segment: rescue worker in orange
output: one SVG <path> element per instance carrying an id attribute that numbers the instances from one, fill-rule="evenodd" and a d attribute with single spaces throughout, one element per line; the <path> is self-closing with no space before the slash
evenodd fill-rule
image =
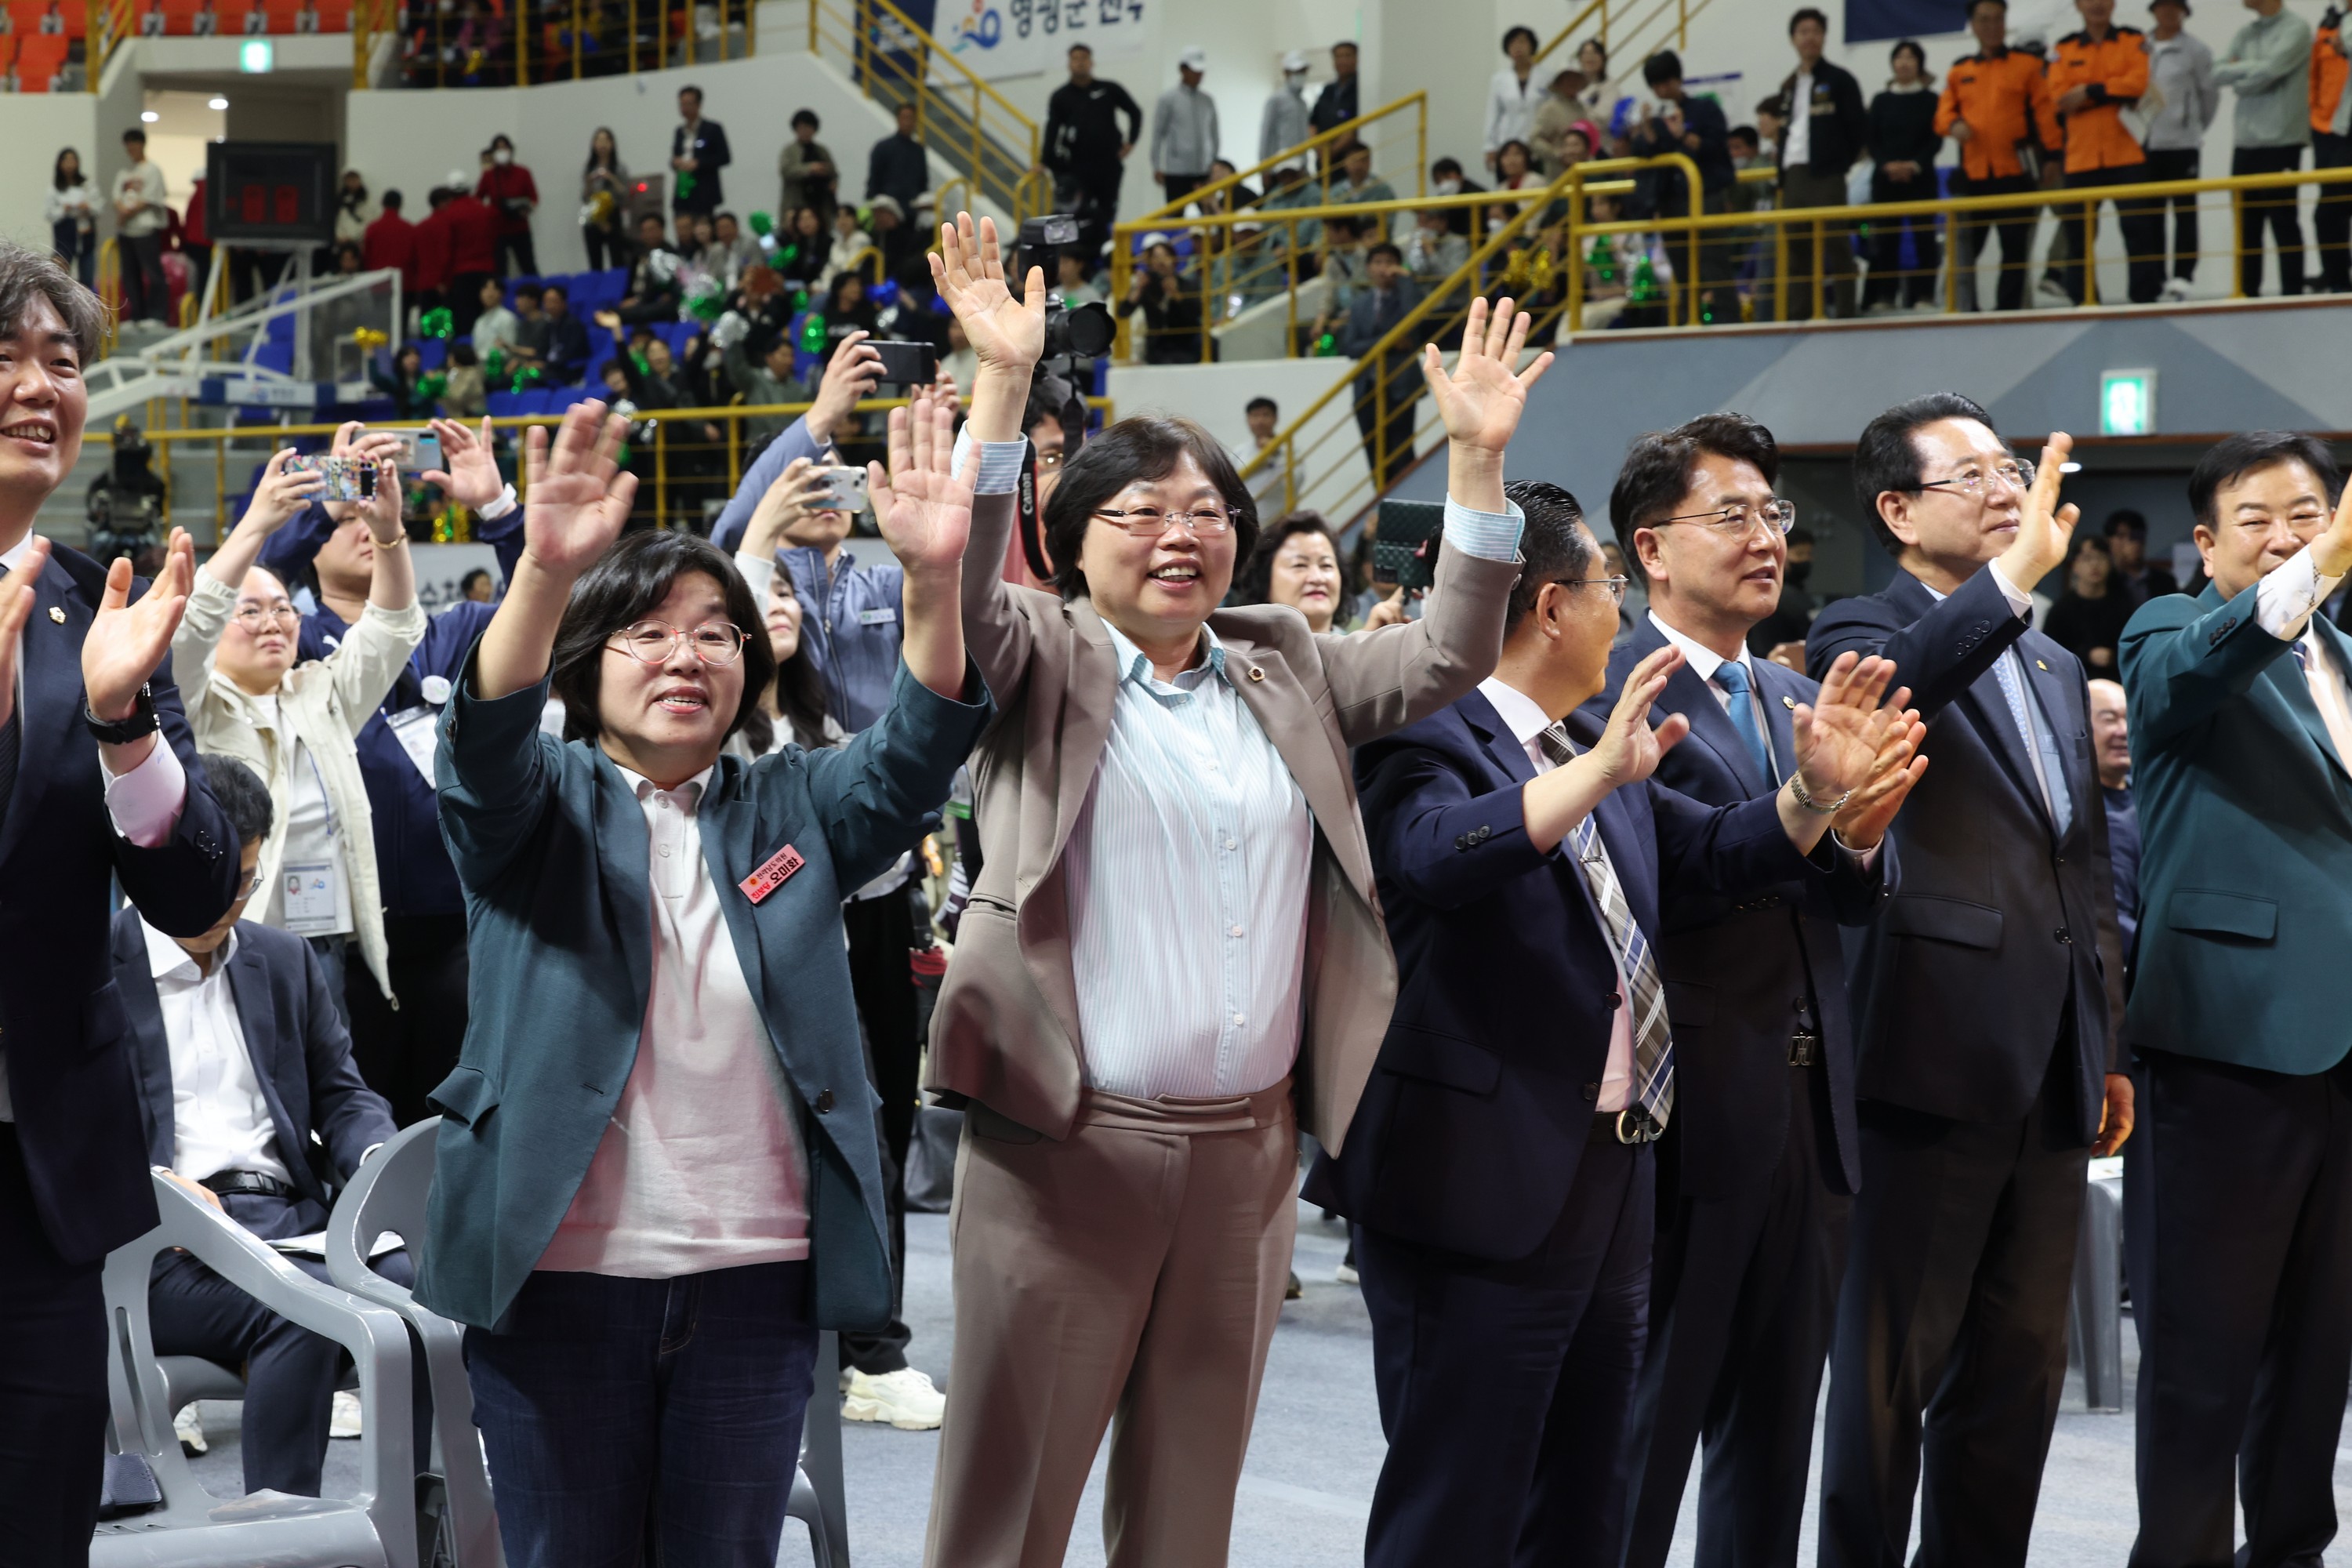
<path id="1" fill-rule="evenodd" d="M 2314 134 L 2315 169 L 2352 169 L 2352 70 L 2342 3 L 2327 10 L 2315 37 L 2310 77 L 2311 125 Z M 2322 289 L 2336 293 L 2352 292 L 2352 179 L 2322 187 L 2314 217 L 2318 246 Z"/>
<path id="2" fill-rule="evenodd" d="M 1948 70 L 1934 128 L 1961 143 L 1961 179 L 1955 184 L 1959 194 L 1980 195 L 2029 193 L 2038 188 L 2037 173 L 2042 151 L 2062 148 L 2065 140 L 2042 60 L 2007 47 L 2007 0 L 1972 0 L 1968 19 L 1979 50 Z M 1996 296 L 1999 310 L 2017 310 L 2023 303 L 2037 207 L 2022 205 L 2004 212 L 1969 217 L 1960 227 L 1957 264 L 1963 278 L 1971 280 L 1988 226 L 1998 236 L 2000 261 Z"/>
<path id="3" fill-rule="evenodd" d="M 2145 37 L 2139 29 L 2115 25 L 2116 0 L 2075 0 L 2084 28 L 2059 39 L 2047 68 L 2049 88 L 2064 131 L 2064 187 L 2071 189 L 2145 184 L 2148 171 L 2145 151 L 2122 117 L 2147 90 L 2150 68 Z M 2160 205 L 2117 195 L 2114 202 L 2127 258 L 2128 295 L 2133 303 L 2157 302 L 2162 288 L 2165 258 Z M 2084 302 L 2084 244 L 2078 244 L 2061 275 L 2061 284 L 2077 306 Z M 2062 205 L 2064 219 L 2078 226 L 2078 239 L 2088 242 L 2100 203 Z"/>

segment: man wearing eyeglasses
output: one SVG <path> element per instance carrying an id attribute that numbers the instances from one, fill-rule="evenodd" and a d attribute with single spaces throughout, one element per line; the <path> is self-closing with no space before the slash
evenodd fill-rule
<path id="1" fill-rule="evenodd" d="M 2102 800 L 2090 744 L 2085 675 L 2077 659 L 2027 625 L 2031 590 L 2063 559 L 2076 512 L 2057 501 L 2070 437 L 2053 434 L 2039 468 L 2014 457 L 1977 403 L 1947 392 L 1900 404 L 1866 426 L 1854 455 L 1856 495 L 1898 569 L 1887 588 L 1825 608 L 1807 641 L 1815 675 L 1852 652 L 1892 658 L 1926 723 L 1927 773 L 1892 830 L 1903 882 L 1863 936 L 1853 964 L 1860 1185 L 1833 1339 L 1820 1533 L 1822 1568 L 1901 1562 L 1910 1535 L 1915 1487 L 1922 1490 L 1921 1561 L 1977 1565 L 2022 1564 L 2066 1365 L 2066 1311 L 2089 1157 L 2115 1152 L 2132 1128 L 2132 1091 L 2114 1056 L 2122 972 Z"/>
<path id="2" fill-rule="evenodd" d="M 2332 1482 L 2352 1363 L 2352 1089 L 2346 1074 L 2347 1033 L 2335 979 L 2352 942 L 2352 640 L 2315 611 L 2352 571 L 2352 504 L 2328 446 L 2306 435 L 2258 431 L 2221 441 L 2200 460 L 2188 485 L 2197 543 L 2211 582 L 2200 595 L 2153 598 L 2128 622 L 2121 644 L 2142 839 L 2140 949 L 2124 1034 L 2140 1067 L 2154 1142 L 2136 1139 L 2126 1151 L 2127 1256 L 2141 1353 L 2137 1384 L 2139 1531 L 2132 1568 L 2224 1562 L 2233 1550 L 2231 1479 L 2242 1470 L 2243 1562 L 2312 1562 L 2337 1528 Z"/>
<path id="3" fill-rule="evenodd" d="M 1441 712 L 1357 749 L 1356 766 L 1380 896 L 1401 972 L 1393 1016 L 1345 1148 L 1318 1162 L 1306 1194 L 1351 1217 L 1389 1451 L 1372 1501 L 1365 1561 L 1373 1568 L 1434 1563 L 1618 1564 L 1623 1546 L 1627 1424 L 1644 1342 L 1654 1237 L 1654 1142 L 1677 1121 L 1681 1081 L 1656 940 L 1672 900 L 1742 897 L 1828 880 L 1837 864 L 1825 839 L 1834 817 L 1909 762 L 1913 726 L 1879 704 L 1890 673 L 1880 660 L 1844 659 L 1812 703 L 1790 712 L 1786 784 L 1716 809 L 1654 783 L 1650 775 L 1690 727 L 1681 715 L 1649 720 L 1685 656 L 1664 647 L 1632 668 L 1610 712 L 1577 713 L 1604 686 L 1625 579 L 1608 574 L 1575 499 L 1555 485 L 1518 482 L 1505 490 L 1527 518 L 1496 673 Z"/>
<path id="4" fill-rule="evenodd" d="M 1676 1114 L 1658 1149 L 1660 1225 L 1650 1296 L 1649 1330 L 1630 1435 L 1626 1568 L 1656 1568 L 1667 1560 L 1696 1446 L 1706 1446 L 1698 1518 L 1700 1563 L 1737 1561 L 1761 1568 L 1793 1568 L 1798 1550 L 1815 1415 L 1858 1172 L 1853 1047 L 1838 926 L 1866 924 L 1896 885 L 1884 832 L 1925 763 L 1915 762 L 1833 819 L 1834 845 L 1821 847 L 1829 874 L 1725 894 L 1670 896 L 1657 945 L 1677 1063 Z M 1648 613 L 1611 656 L 1608 687 L 1580 711 L 1597 726 L 1641 662 L 1670 647 L 1683 657 L 1662 692 L 1663 708 L 1688 718 L 1690 735 L 1661 758 L 1656 781 L 1709 807 L 1727 807 L 1775 793 L 1795 765 L 1794 712 L 1822 700 L 1807 677 L 1750 654 L 1748 632 L 1780 605 L 1794 505 L 1773 495 L 1780 457 L 1771 433 L 1747 416 L 1726 412 L 1634 441 L 1611 495 L 1611 516 L 1648 592 Z"/>

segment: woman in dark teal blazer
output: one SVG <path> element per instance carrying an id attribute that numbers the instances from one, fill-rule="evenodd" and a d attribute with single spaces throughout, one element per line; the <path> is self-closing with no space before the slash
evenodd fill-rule
<path id="1" fill-rule="evenodd" d="M 925 832 L 990 710 L 964 652 L 958 598 L 971 489 L 950 476 L 945 421 L 892 431 L 893 478 L 870 470 L 877 517 L 906 570 L 904 658 L 889 710 L 844 748 L 743 761 L 720 752 L 774 676 L 759 606 L 723 552 L 687 534 L 646 531 L 615 544 L 636 486 L 614 463 L 626 422 L 590 402 L 530 438 L 525 547 L 508 592 L 444 711 L 437 764 L 443 828 L 468 901 L 472 1015 L 460 1065 L 432 1098 L 444 1112 L 418 1296 L 471 1327 L 465 1344 L 508 1560 L 518 1568 L 580 1568 L 658 1561 L 674 1568 L 769 1568 L 776 1557 L 820 1329 L 879 1326 L 891 1300 L 874 1111 L 852 1000 L 839 902 Z M 540 732 L 550 686 L 565 705 L 565 742 Z"/>

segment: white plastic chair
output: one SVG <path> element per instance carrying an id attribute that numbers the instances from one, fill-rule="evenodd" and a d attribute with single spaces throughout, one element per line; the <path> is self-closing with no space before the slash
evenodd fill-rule
<path id="1" fill-rule="evenodd" d="M 148 1313 L 152 1258 L 166 1247 L 182 1248 L 269 1310 L 345 1347 L 356 1366 L 363 1405 L 371 1411 L 407 1410 L 411 1404 L 409 1335 L 396 1314 L 306 1276 L 264 1242 L 171 1181 L 153 1180 L 162 1224 L 109 1256 L 103 1273 L 110 1344 L 110 1442 L 115 1452 L 144 1455 L 164 1500 L 160 1509 L 99 1524 L 90 1545 L 92 1568 L 235 1568 L 265 1562 L 274 1568 L 418 1568 L 412 1515 L 415 1469 L 411 1423 L 394 1419 L 369 1420 L 360 1442 L 361 1490 L 351 1499 L 311 1499 L 266 1490 L 232 1500 L 216 1500 L 194 1478 L 173 1430 L 174 1395 L 153 1351 Z"/>

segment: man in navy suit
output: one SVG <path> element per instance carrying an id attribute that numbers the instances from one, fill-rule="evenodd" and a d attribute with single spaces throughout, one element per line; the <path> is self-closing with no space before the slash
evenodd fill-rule
<path id="1" fill-rule="evenodd" d="M 1650 1300 L 1649 1348 L 1636 1392 L 1630 1456 L 1627 1568 L 1659 1568 L 1670 1548 L 1695 1447 L 1704 1441 L 1697 1563 L 1792 1568 L 1798 1552 L 1817 1400 L 1844 1257 L 1848 1211 L 1859 1181 L 1852 1038 L 1838 924 L 1865 924 L 1895 888 L 1885 829 L 1927 762 L 1916 758 L 1866 810 L 1835 825 L 1840 842 L 1865 851 L 1839 857 L 1833 875 L 1729 896 L 1670 898 L 1657 942 L 1677 1060 L 1677 1112 L 1657 1151 L 1660 1226 Z M 1774 495 L 1780 458 L 1771 432 L 1740 414 L 1714 414 L 1634 441 L 1611 495 L 1611 518 L 1648 591 L 1648 613 L 1611 656 L 1610 687 L 1582 710 L 1596 723 L 1640 662 L 1670 647 L 1683 654 L 1661 702 L 1689 719 L 1691 736 L 1660 761 L 1656 781 L 1708 806 L 1726 807 L 1775 792 L 1794 763 L 1793 711 L 1820 699 L 1814 681 L 1748 652 L 1749 629 L 1779 610 L 1793 506 Z"/>
<path id="2" fill-rule="evenodd" d="M 1837 850 L 1822 843 L 1833 814 L 1880 769 L 1906 763 L 1910 737 L 1895 713 L 1876 710 L 1890 673 L 1883 661 L 1845 660 L 1825 683 L 1821 704 L 1791 715 L 1791 782 L 1774 795 L 1717 811 L 1645 781 L 1688 726 L 1678 715 L 1652 729 L 1647 715 L 1683 658 L 1663 649 L 1636 668 L 1604 728 L 1575 742 L 1561 722 L 1602 687 L 1624 579 L 1600 575 L 1601 554 L 1572 497 L 1552 485 L 1515 483 L 1506 492 L 1524 515 L 1523 565 L 1495 676 L 1447 709 L 1358 752 L 1356 765 L 1374 866 L 1401 974 L 1393 1018 L 1345 1150 L 1318 1161 L 1307 1195 L 1349 1215 L 1374 1336 L 1376 1383 L 1389 1449 L 1368 1524 L 1367 1564 L 1617 1565 L 1622 1550 L 1624 1422 L 1643 1351 L 1654 1228 L 1651 1143 L 1675 1114 L 1674 1047 L 1651 933 L 1661 931 L 1661 889 L 1714 893 L 1825 879 Z"/>
<path id="3" fill-rule="evenodd" d="M 2126 1251 L 2141 1350 L 2137 1400 L 2138 1531 L 2131 1568 L 2179 1568 L 2231 1560 L 2236 1481 L 2250 1564 L 2315 1563 L 2337 1530 L 2333 1481 L 2352 1365 L 2352 1067 L 2337 982 L 2352 936 L 2352 640 L 2315 612 L 2352 570 L 2352 504 L 2326 444 L 2304 434 L 2260 432 L 2229 437 L 2200 459 L 2189 485 L 2196 539 L 2211 581 L 2201 595 L 2154 597 L 2133 616 L 2121 640 L 2142 832 L 2140 951 L 2125 1031 L 2143 1074 L 2148 1131 L 2126 1151 Z"/>
<path id="4" fill-rule="evenodd" d="M 2090 745 L 2084 672 L 2074 657 L 2029 626 L 2030 590 L 2063 560 L 2076 514 L 2056 500 L 2069 437 L 2053 435 L 2037 473 L 2007 447 L 1979 405 L 1941 393 L 1897 405 L 1866 426 L 1854 456 L 1856 495 L 1899 570 L 1884 591 L 1832 604 L 1813 624 L 1807 656 L 1816 676 L 1848 653 L 1881 653 L 1896 663 L 1926 722 L 1929 768 L 1894 828 L 1904 883 L 1864 936 L 1852 967 L 1861 1178 L 1833 1338 L 1820 1534 L 1822 1568 L 1876 1568 L 1906 1559 L 1915 1490 L 1924 1491 L 1918 1563 L 1990 1568 L 2022 1564 L 2066 1364 L 2065 1321 L 2089 1157 L 2118 1148 L 2132 1125 L 2131 1085 L 2113 1054 L 2122 975 L 2103 805 Z"/>
<path id="5" fill-rule="evenodd" d="M 98 353 L 101 307 L 50 258 L 0 241 L 0 1568 L 53 1568 L 85 1562 L 99 1504 L 107 1401 L 101 1268 L 106 1253 L 158 1223 L 123 1038 L 127 1020 L 109 966 L 107 928 L 114 880 L 161 929 L 187 935 L 207 929 L 232 900 L 236 866 L 232 837 L 205 782 L 169 667 L 169 647 L 194 576 L 193 545 L 174 530 L 162 578 L 134 602 L 128 561 L 106 567 L 31 533 L 39 508 L 75 468 L 88 407 L 81 367 Z"/>
<path id="6" fill-rule="evenodd" d="M 112 950 L 117 979 L 131 1022 L 133 1067 L 152 1165 L 256 1235 L 270 1239 L 312 1235 L 326 1227 L 332 1194 L 312 1161 L 313 1134 L 338 1184 L 396 1130 L 386 1102 L 362 1082 L 328 978 L 300 937 L 239 919 L 257 885 L 258 857 L 274 812 L 266 786 L 238 761 L 212 755 L 204 759 L 208 778 L 241 844 L 239 898 L 211 929 L 194 938 L 170 936 L 126 908 L 115 915 Z M 158 1255 L 150 1292 L 152 1337 L 157 1353 L 193 1355 L 247 1369 L 241 1451 L 246 1489 L 318 1496 L 341 1350 L 336 1343 L 280 1318 L 184 1252 Z M 295 1255 L 288 1261 L 324 1281 L 325 1262 Z M 405 1282 L 405 1255 L 392 1255 L 386 1272 Z"/>

